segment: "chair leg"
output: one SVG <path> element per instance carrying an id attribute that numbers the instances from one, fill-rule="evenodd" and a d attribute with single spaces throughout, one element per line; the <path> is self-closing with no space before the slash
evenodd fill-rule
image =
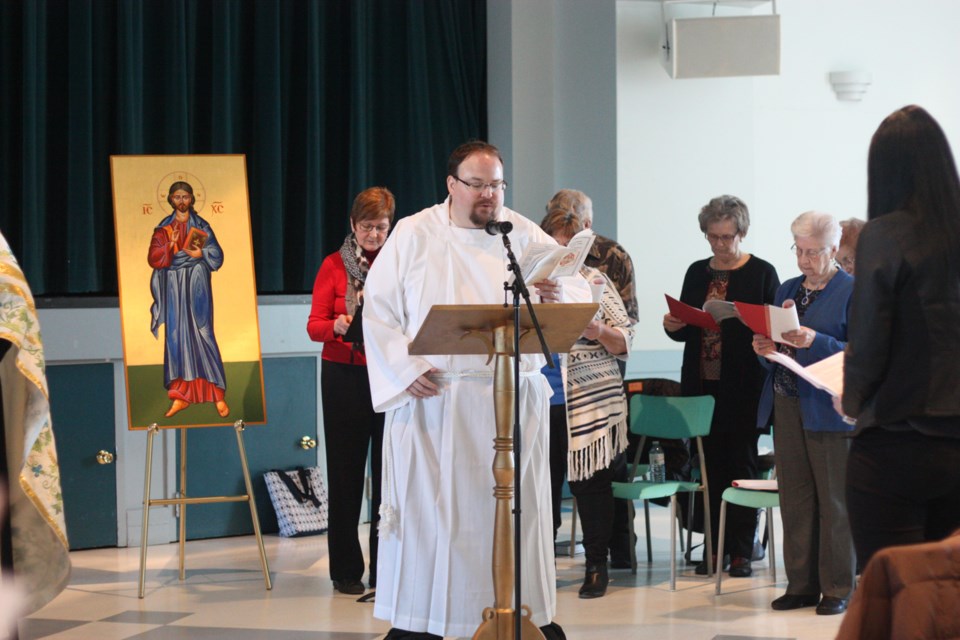
<path id="1" fill-rule="evenodd" d="M 635 532 L 635 522 L 636 512 L 633 500 L 628 500 L 628 519 L 631 537 L 630 551 L 631 573 L 635 575 L 637 572 L 637 568 L 636 545 L 637 540 Z"/>
<path id="2" fill-rule="evenodd" d="M 777 583 L 777 569 L 774 533 L 773 508 L 766 508 L 767 516 L 767 531 L 769 546 L 769 562 L 772 570 L 772 574 L 774 583 Z"/>
<path id="3" fill-rule="evenodd" d="M 688 507 L 688 517 L 687 522 L 688 526 L 687 533 L 687 550 L 685 557 L 688 562 L 691 562 L 693 549 L 692 542 L 692 527 L 694 515 L 694 502 L 696 497 L 696 493 L 689 494 Z"/>
<path id="4" fill-rule="evenodd" d="M 720 513 L 719 524 L 720 529 L 718 533 L 718 548 L 723 550 L 724 546 L 725 523 L 727 504 L 726 500 L 722 500 Z M 720 596 L 722 577 L 723 573 L 722 558 L 718 558 L 718 567 L 716 573 L 716 583 L 715 594 Z M 712 565 L 712 555 L 708 560 L 708 567 Z"/>
<path id="5" fill-rule="evenodd" d="M 576 548 L 577 523 L 578 513 L 576 497 L 572 497 L 572 504 L 571 531 L 568 555 L 572 558 L 575 556 Z"/>
<path id="6" fill-rule="evenodd" d="M 648 563 L 652 563 L 652 551 L 651 532 L 650 523 L 649 504 L 647 500 L 643 500 L 644 507 L 646 540 Z"/>
<path id="7" fill-rule="evenodd" d="M 670 560 L 671 561 L 670 588 L 671 592 L 676 590 L 676 576 L 677 572 L 676 561 L 676 552 L 677 534 L 672 525 L 670 526 L 671 533 Z M 670 517 L 673 522 L 677 517 L 677 508 L 676 493 L 670 496 Z"/>

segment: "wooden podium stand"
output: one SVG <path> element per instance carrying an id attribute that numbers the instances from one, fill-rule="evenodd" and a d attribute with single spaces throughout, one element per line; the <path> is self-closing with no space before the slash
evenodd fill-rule
<path id="1" fill-rule="evenodd" d="M 511 502 L 514 496 L 513 434 L 512 430 L 516 382 L 514 367 L 514 308 L 501 305 L 434 305 L 409 348 L 410 355 L 486 355 L 495 360 L 494 381 L 494 399 L 496 427 L 493 469 L 496 502 L 492 564 L 495 603 L 482 611 L 482 622 L 473 636 L 473 640 L 515 640 L 515 610 L 511 604 L 514 594 L 514 569 L 513 524 L 511 517 Z M 545 338 L 552 352 L 567 353 L 599 308 L 596 303 L 569 304 L 537 304 L 534 308 Z M 520 353 L 543 353 L 526 307 L 520 307 Z M 530 618 L 530 610 L 522 604 L 521 640 L 543 640 L 543 635 Z"/>

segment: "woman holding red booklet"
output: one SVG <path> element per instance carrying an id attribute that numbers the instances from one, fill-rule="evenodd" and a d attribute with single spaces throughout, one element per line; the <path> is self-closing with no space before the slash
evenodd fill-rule
<path id="1" fill-rule="evenodd" d="M 770 603 L 776 611 L 816 606 L 817 615 L 839 614 L 845 610 L 854 585 L 855 557 L 845 499 L 846 468 L 852 427 L 833 410 L 831 396 L 802 379 L 787 368 L 764 358 L 760 359 L 767 372 L 757 418 L 758 428 L 774 424 L 775 457 L 784 530 L 784 560 L 788 581 L 787 592 Z M 777 343 L 762 334 L 755 334 L 752 347 L 760 357 L 776 350 L 806 367 L 843 350 L 847 341 L 848 311 L 853 289 L 853 277 L 840 269 L 836 261 L 841 235 L 841 225 L 829 214 L 811 211 L 801 214 L 791 225 L 800 276 L 785 281 L 776 294 L 776 306 L 795 306 L 801 328 L 780 334 Z"/>
<path id="2" fill-rule="evenodd" d="M 703 439 L 710 493 L 710 515 L 714 551 L 721 557 L 727 553 L 731 556 L 730 576 L 747 578 L 752 573 L 750 565 L 756 528 L 756 510 L 731 505 L 728 510 L 725 550 L 716 551 L 721 493 L 736 479 L 758 477 L 756 411 L 765 374 L 752 349 L 752 332 L 741 322 L 732 318 L 720 321 L 720 331 L 695 327 L 668 313 L 664 316 L 663 325 L 670 339 L 685 343 L 681 375 L 681 392 L 687 396 L 711 394 L 716 400 L 710 435 Z M 711 247 L 712 257 L 694 262 L 687 270 L 681 292 L 680 301 L 700 309 L 707 300 L 741 301 L 757 304 L 772 303 L 780 283 L 775 268 L 764 260 L 741 250 L 741 242 L 747 233 L 750 223 L 747 205 L 736 196 L 725 195 L 714 198 L 702 208 L 698 218 L 700 229 Z M 708 573 L 706 557 L 697 568 L 698 575 Z"/>

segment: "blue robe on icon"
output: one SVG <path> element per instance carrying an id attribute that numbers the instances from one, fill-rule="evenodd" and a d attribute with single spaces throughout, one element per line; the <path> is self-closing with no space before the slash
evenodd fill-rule
<path id="1" fill-rule="evenodd" d="M 225 375 L 220 351 L 214 334 L 213 303 L 211 284 L 211 272 L 218 270 L 224 261 L 223 252 L 210 225 L 191 208 L 186 223 L 176 221 L 174 211 L 155 228 L 147 261 L 155 268 L 151 279 L 151 290 L 154 302 L 151 307 L 151 330 L 156 338 L 160 324 L 165 324 L 164 385 L 174 398 L 174 389 L 179 385 L 182 392 L 176 395 L 192 403 L 222 400 L 225 387 Z M 193 258 L 182 250 L 184 242 L 194 227 L 206 234 L 200 258 Z M 172 244 L 170 235 L 175 227 L 179 228 L 178 240 Z"/>

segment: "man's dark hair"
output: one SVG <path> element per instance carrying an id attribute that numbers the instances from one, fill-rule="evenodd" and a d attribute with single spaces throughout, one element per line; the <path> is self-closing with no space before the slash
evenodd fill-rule
<path id="1" fill-rule="evenodd" d="M 458 146 L 451 154 L 448 161 L 448 175 L 458 177 L 458 170 L 460 165 L 466 158 L 475 153 L 486 153 L 496 156 L 502 165 L 504 164 L 499 149 L 495 146 L 484 141 L 478 140 L 472 140 Z"/>
<path id="2" fill-rule="evenodd" d="M 188 192 L 191 196 L 195 204 L 196 200 L 192 186 L 188 182 L 182 181 L 177 181 L 171 185 L 168 191 L 167 200 L 171 207 L 173 207 L 172 196 L 173 193 L 178 190 L 182 190 Z"/>
<path id="3" fill-rule="evenodd" d="M 872 138 L 868 158 L 868 219 L 873 219 L 897 210 L 906 210 L 913 214 L 919 223 L 946 236 L 955 244 L 960 242 L 960 181 L 951 149 L 942 128 L 927 111 L 917 105 L 909 105 L 894 112 L 883 121 Z"/>

